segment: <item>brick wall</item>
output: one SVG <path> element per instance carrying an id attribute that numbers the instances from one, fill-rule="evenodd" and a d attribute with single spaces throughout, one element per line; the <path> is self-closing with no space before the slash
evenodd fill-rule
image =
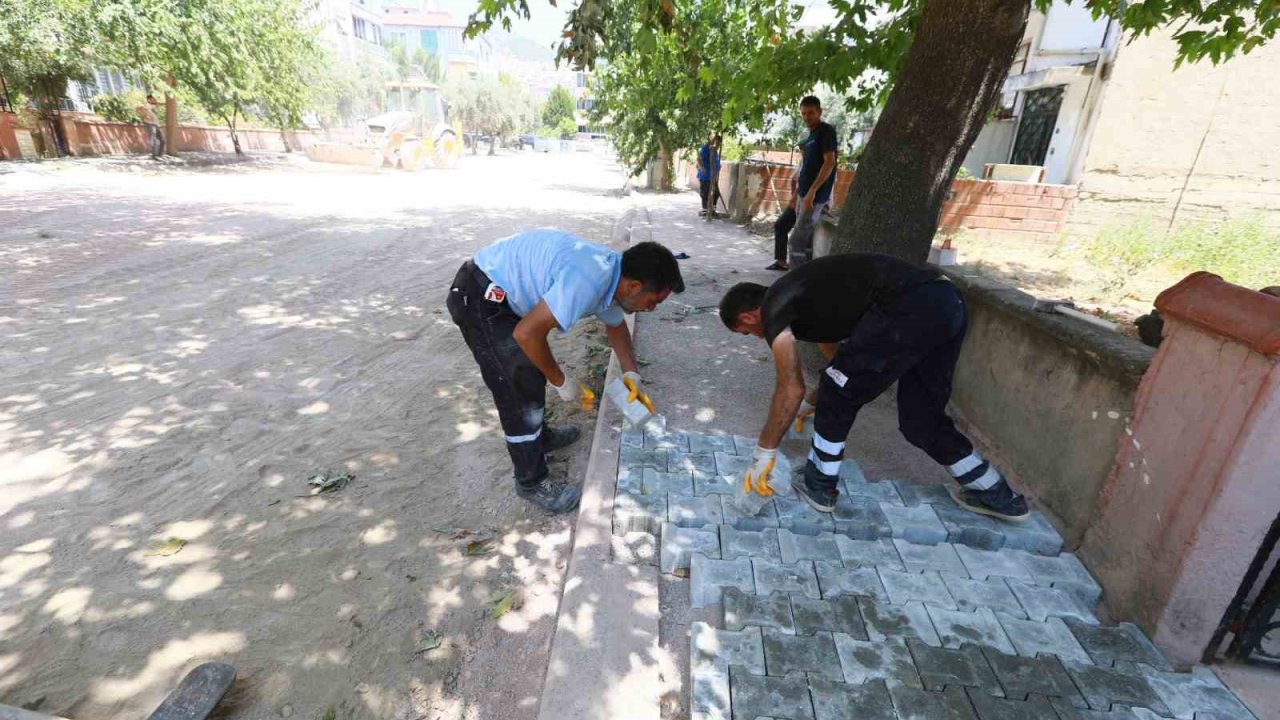
<path id="1" fill-rule="evenodd" d="M 19 159 L 19 149 L 16 136 L 17 128 L 17 117 L 14 113 L 0 112 L 0 159 Z"/>

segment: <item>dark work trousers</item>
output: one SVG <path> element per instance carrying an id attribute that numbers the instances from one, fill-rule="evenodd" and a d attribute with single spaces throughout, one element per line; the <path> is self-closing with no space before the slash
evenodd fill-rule
<path id="1" fill-rule="evenodd" d="M 708 199 L 711 194 L 712 184 L 709 178 L 708 180 L 699 180 L 699 188 L 701 200 L 701 210 L 708 210 Z M 718 192 L 711 201 L 710 209 L 714 214 L 715 206 L 719 196 Z"/>
<path id="2" fill-rule="evenodd" d="M 858 323 L 852 335 L 839 345 L 838 353 L 821 376 L 817 396 L 813 439 L 806 475 L 812 488 L 834 493 L 848 435 L 860 409 L 898 381 L 899 428 L 905 438 L 939 463 L 962 471 L 973 468 L 957 467 L 973 453 L 973 446 L 946 414 L 946 405 L 951 395 L 953 374 L 966 331 L 968 317 L 961 293 L 948 281 L 938 280 L 912 289 L 883 306 L 872 306 Z"/>
<path id="3" fill-rule="evenodd" d="M 797 214 L 795 209 L 788 207 L 777 219 L 774 225 L 775 247 L 774 259 L 779 262 L 788 262 L 788 239 L 792 230 L 796 224 Z"/>
<path id="4" fill-rule="evenodd" d="M 548 470 L 542 442 L 546 380 L 515 340 L 513 332 L 520 319 L 505 300 L 498 303 L 485 297 L 492 282 L 471 260 L 462 265 L 452 284 L 447 302 L 448 310 L 480 368 L 483 379 L 493 396 L 513 464 L 516 482 L 526 487 L 535 486 L 547 476 Z"/>
<path id="5" fill-rule="evenodd" d="M 797 268 L 812 260 L 814 234 L 817 222 L 828 203 L 815 203 L 812 213 L 788 207 L 775 222 L 774 228 L 775 242 L 775 260 L 788 263 L 789 268 Z M 798 208 L 802 201 L 797 200 Z"/>

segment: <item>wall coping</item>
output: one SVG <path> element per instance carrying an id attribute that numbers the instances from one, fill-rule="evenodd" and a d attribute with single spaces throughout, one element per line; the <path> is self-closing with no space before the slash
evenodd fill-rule
<path id="1" fill-rule="evenodd" d="M 1264 355 L 1280 355 L 1280 298 L 1275 297 L 1226 282 L 1221 277 L 1205 271 L 1197 271 L 1161 293 L 1154 303 L 1162 315 L 1177 319 L 1211 333 L 1245 344 L 1253 350 Z"/>

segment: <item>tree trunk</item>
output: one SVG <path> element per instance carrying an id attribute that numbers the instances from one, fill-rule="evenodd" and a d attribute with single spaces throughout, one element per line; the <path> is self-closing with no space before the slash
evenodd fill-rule
<path id="1" fill-rule="evenodd" d="M 178 153 L 178 121 L 177 100 L 174 92 L 166 92 L 165 97 L 165 104 L 166 114 L 164 138 L 165 146 L 164 150 L 165 154 L 176 157 Z M 177 87 L 174 77 L 171 72 L 166 80 L 171 90 Z"/>
<path id="2" fill-rule="evenodd" d="M 495 136 L 491 136 L 490 146 L 488 154 L 490 156 L 494 156 L 496 153 L 496 145 L 499 139 Z"/>
<path id="3" fill-rule="evenodd" d="M 235 154 L 239 155 L 243 154 L 236 129 L 236 117 L 237 113 L 234 109 L 230 117 L 224 116 L 224 120 L 228 126 Z"/>
<path id="4" fill-rule="evenodd" d="M 671 152 L 666 148 L 665 143 L 660 143 L 660 148 L 655 168 L 655 172 L 657 176 L 651 184 L 654 189 L 665 191 L 669 191 L 673 189 L 673 185 L 671 177 L 672 174 L 670 170 L 672 161 Z"/>
<path id="5" fill-rule="evenodd" d="M 860 162 L 841 213 L 832 253 L 865 252 L 885 253 L 918 263 L 925 262 L 954 177 L 983 126 L 989 109 L 998 95 L 1024 30 L 1030 4 L 1025 0 L 928 0 L 924 6 L 910 50 Z"/>

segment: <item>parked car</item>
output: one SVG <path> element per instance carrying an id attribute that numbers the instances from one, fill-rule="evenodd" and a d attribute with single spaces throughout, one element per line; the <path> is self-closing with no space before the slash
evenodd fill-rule
<path id="1" fill-rule="evenodd" d="M 519 139 L 519 149 L 523 149 L 526 145 L 532 148 L 536 146 L 535 137 L 533 134 L 522 134 Z"/>

